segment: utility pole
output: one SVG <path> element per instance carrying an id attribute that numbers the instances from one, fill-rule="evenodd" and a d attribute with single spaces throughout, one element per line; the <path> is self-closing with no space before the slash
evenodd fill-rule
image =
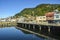
<path id="1" fill-rule="evenodd" d="M 34 11 L 32 11 L 33 21 L 34 24 Z"/>
<path id="2" fill-rule="evenodd" d="M 32 11 L 33 16 L 34 18 L 34 11 Z"/>

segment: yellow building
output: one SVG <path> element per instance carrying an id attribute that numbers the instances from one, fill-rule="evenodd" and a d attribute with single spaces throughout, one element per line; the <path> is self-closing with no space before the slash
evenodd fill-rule
<path id="1" fill-rule="evenodd" d="M 36 19 L 37 24 L 38 23 L 42 22 L 46 22 L 46 16 L 37 16 Z"/>

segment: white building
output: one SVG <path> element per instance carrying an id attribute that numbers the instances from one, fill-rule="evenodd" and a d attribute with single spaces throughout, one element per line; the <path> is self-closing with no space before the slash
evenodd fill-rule
<path id="1" fill-rule="evenodd" d="M 60 12 L 58 10 L 54 10 L 54 22 L 60 22 Z"/>
<path id="2" fill-rule="evenodd" d="M 7 19 L 4 18 L 0 19 L 0 22 L 6 22 L 6 20 Z"/>
<path id="3" fill-rule="evenodd" d="M 60 20 L 60 12 L 57 10 L 53 11 L 55 12 L 54 15 L 54 20 Z"/>
<path id="4" fill-rule="evenodd" d="M 5 22 L 7 20 L 5 19 L 1 20 L 0 19 L 1 22 Z"/>
<path id="5" fill-rule="evenodd" d="M 11 19 L 11 22 L 16 22 L 16 19 Z"/>
<path id="6" fill-rule="evenodd" d="M 21 16 L 18 20 L 18 22 L 24 22 L 25 19 L 26 18 Z"/>

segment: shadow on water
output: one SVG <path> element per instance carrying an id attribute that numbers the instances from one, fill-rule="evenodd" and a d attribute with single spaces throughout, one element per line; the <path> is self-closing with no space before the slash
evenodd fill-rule
<path id="1" fill-rule="evenodd" d="M 54 40 L 49 38 L 45 38 L 38 35 L 22 30 L 18 27 L 17 26 L 14 26 L 14 27 L 13 26 L 9 26 L 9 27 L 7 26 L 7 27 L 0 27 L 0 40 L 1 38 L 3 39 L 4 37 L 6 38 L 9 38 L 8 40 L 11 39 L 12 40 L 13 39 L 13 40 Z M 36 30 L 33 30 L 31 29 L 31 31 L 33 31 L 40 34 L 48 35 L 51 36 L 53 39 L 54 37 L 56 38 L 56 37 L 59 37 L 60 38 L 60 36 L 56 36 L 50 33 L 45 34 L 44 31 L 42 32 L 36 29 Z M 25 27 L 24 29 L 26 29 Z M 30 29 L 28 29 L 29 31 Z M 24 38 L 26 38 L 24 39 Z M 2 36 L 2 37 L 1 37 Z M 6 36 L 6 37 L 5 37 Z M 10 37 L 10 38 L 9 38 Z M 32 39 L 33 38 L 33 39 Z M 58 40 L 59 40 L 59 39 Z"/>
<path id="2" fill-rule="evenodd" d="M 56 36 L 55 31 L 54 34 L 52 34 L 53 32 L 50 33 L 44 30 L 40 31 L 38 29 L 36 29 L 35 30 L 31 28 L 29 29 L 29 28 L 24 28 L 24 29 L 27 29 L 43 35 L 42 34 L 46 36 L 48 36 L 52 38 L 55 38 L 56 40 L 60 40 L 60 36 L 58 32 Z M 38 35 L 37 36 L 42 37 Z M 22 27 L 23 28 L 23 27 Z M 52 39 L 51 39 L 52 40 Z"/>
<path id="3" fill-rule="evenodd" d="M 16 29 L 20 30 L 24 33 L 27 34 L 32 34 L 32 33 L 22 30 L 21 29 L 16 27 Z M 43 38 L 45 37 L 43 37 L 36 35 L 37 36 Z"/>
<path id="4" fill-rule="evenodd" d="M 22 30 L 18 27 L 16 27 L 17 29 L 22 31 L 23 33 L 28 34 L 33 34 L 38 37 L 41 38 L 43 38 L 45 40 L 54 40 L 51 38 L 46 38 L 39 35 L 37 35 L 33 33 L 28 32 L 24 30 Z M 37 30 L 37 32 L 38 32 L 38 31 Z"/>

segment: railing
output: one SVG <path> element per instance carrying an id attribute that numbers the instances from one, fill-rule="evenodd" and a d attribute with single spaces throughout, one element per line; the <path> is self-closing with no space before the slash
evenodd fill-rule
<path id="1" fill-rule="evenodd" d="M 60 26 L 60 23 L 49 23 L 45 22 L 47 23 L 41 22 L 40 23 L 34 22 L 19 22 L 17 23 L 21 23 L 32 24 L 43 25 L 54 26 Z"/>

